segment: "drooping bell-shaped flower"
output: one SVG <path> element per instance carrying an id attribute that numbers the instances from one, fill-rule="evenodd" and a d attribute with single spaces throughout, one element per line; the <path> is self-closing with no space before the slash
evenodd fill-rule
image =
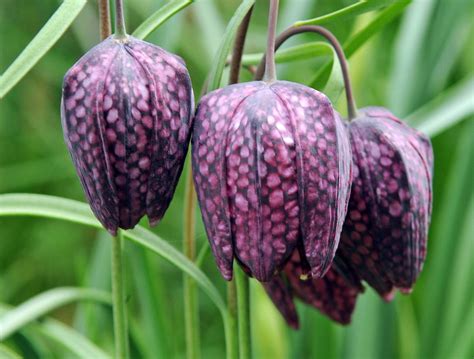
<path id="1" fill-rule="evenodd" d="M 182 59 L 156 46 L 128 36 L 119 38 L 111 36 L 89 51 L 67 73 L 64 79 L 61 111 L 64 136 L 87 198 L 95 215 L 108 231 L 115 235 L 118 227 L 126 229 L 134 227 L 143 215 L 147 215 L 151 224 L 157 223 L 163 216 L 171 200 L 181 172 L 189 141 L 193 103 L 193 94 L 188 72 Z"/>
<path id="2" fill-rule="evenodd" d="M 339 267 L 337 261 L 333 263 L 331 267 L 323 278 L 312 278 L 302 279 L 304 275 L 299 253 L 295 251 L 291 259 L 286 265 L 283 271 L 279 276 L 275 276 L 270 282 L 262 283 L 268 294 L 289 325 L 297 330 L 298 326 L 298 318 L 293 299 L 294 295 L 307 304 L 314 307 L 333 320 L 342 324 L 346 324 L 350 323 L 352 314 L 355 307 L 358 294 L 364 290 L 357 278 L 353 278 L 350 273 L 345 272 L 344 268 Z"/>
<path id="3" fill-rule="evenodd" d="M 396 288 L 409 293 L 421 270 L 426 254 L 427 237 L 431 214 L 432 194 L 433 155 L 429 138 L 406 125 L 387 110 L 382 108 L 368 108 L 359 110 L 358 117 L 349 123 L 349 127 L 353 158 L 353 180 L 349 206 L 339 247 L 338 254 L 360 277 L 377 290 L 379 294 L 387 300 L 393 299 L 393 290 Z"/>
<path id="4" fill-rule="evenodd" d="M 209 240 L 219 268 L 225 279 L 232 278 L 232 265 L 234 256 L 247 272 L 260 281 L 269 281 L 276 272 L 281 269 L 298 246 L 302 248 L 305 271 L 316 277 L 322 276 L 329 268 L 337 246 L 346 210 L 346 205 L 349 193 L 351 157 L 348 137 L 342 121 L 335 114 L 327 97 L 321 93 L 303 85 L 281 81 L 269 82 L 258 81 L 233 85 L 214 91 L 203 98 L 198 106 L 194 122 L 192 157 L 194 178 L 203 218 Z"/>

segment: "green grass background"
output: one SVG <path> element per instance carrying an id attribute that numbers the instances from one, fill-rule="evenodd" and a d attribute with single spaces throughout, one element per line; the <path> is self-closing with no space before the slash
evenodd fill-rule
<path id="1" fill-rule="evenodd" d="M 474 21 L 474 2 L 470 0 L 414 0 L 404 13 L 382 29 L 350 58 L 350 70 L 358 106 L 378 105 L 387 107 L 403 119 L 432 118 L 445 124 L 432 138 L 435 156 L 434 203 L 427 261 L 412 296 L 399 296 L 390 304 L 383 303 L 370 288 L 359 298 L 352 324 L 346 327 L 334 324 L 311 308 L 298 304 L 302 328 L 296 332 L 288 329 L 258 284 L 251 281 L 253 351 L 256 358 L 472 358 L 474 354 L 473 250 L 474 226 L 473 166 L 474 162 Z M 0 101 L 0 193 L 28 192 L 53 195 L 84 201 L 83 193 L 63 141 L 59 110 L 62 76 L 77 59 L 99 40 L 96 1 L 90 0 L 72 26 L 22 81 Z M 109 242 L 104 232 L 55 220 L 0 217 L 0 302 L 14 306 L 45 290 L 61 286 L 85 286 L 109 290 L 110 275 Z M 131 243 L 126 244 L 127 295 L 134 357 L 159 358 L 185 357 L 182 273 L 159 257 Z M 147 40 L 178 54 L 186 60 L 196 96 L 200 93 L 226 25 L 239 3 L 235 0 L 198 0 L 149 36 Z M 54 0 L 0 0 L 0 74 L 14 60 L 60 4 Z M 64 306 L 50 315 L 75 329 L 109 352 L 113 351 L 112 316 L 110 308 L 88 303 Z M 203 358 L 222 358 L 224 353 L 224 339 L 220 315 L 207 297 L 200 294 L 199 303 L 201 352 Z M 56 358 L 71 357 L 70 353 L 29 326 L 3 343 L 26 358 Z M 282 30 L 296 21 L 325 14 L 351 4 L 345 0 L 282 0 L 278 29 Z M 178 248 L 182 247 L 184 173 L 170 208 L 162 222 L 154 231 Z M 328 59 L 319 58 L 278 65 L 278 78 L 307 84 Z M 263 52 L 266 36 L 266 1 L 257 1 L 247 40 L 246 53 Z M 132 30 L 165 2 L 157 0 L 127 0 L 128 29 Z M 343 43 L 378 14 L 373 12 L 327 24 Z M 225 284 L 217 272 L 212 257 L 208 255 L 203 269 L 225 295 Z M 196 233 L 199 248 L 205 244 L 206 236 L 197 210 L 199 222 Z M 307 35 L 291 40 L 290 45 L 313 41 L 315 36 Z M 345 105 L 342 98 L 335 105 L 343 114 Z M 251 79 L 244 71 L 242 80 Z"/>

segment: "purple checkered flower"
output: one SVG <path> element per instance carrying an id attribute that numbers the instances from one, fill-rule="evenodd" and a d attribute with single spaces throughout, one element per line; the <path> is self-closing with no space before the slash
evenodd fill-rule
<path id="1" fill-rule="evenodd" d="M 396 287 L 403 292 L 410 292 L 422 268 L 426 253 L 428 229 L 430 221 L 432 202 L 433 153 L 429 138 L 406 125 L 387 110 L 382 108 L 366 108 L 359 111 L 358 117 L 348 124 L 351 142 L 353 159 L 353 180 L 349 206 L 337 255 L 386 300 L 392 300 Z"/>
<path id="2" fill-rule="evenodd" d="M 118 39 L 111 36 L 86 53 L 67 73 L 64 79 L 61 112 L 65 140 L 88 200 L 95 215 L 108 231 L 115 235 L 118 228 L 133 228 L 146 213 L 151 225 L 156 224 L 163 216 L 172 198 L 183 164 L 189 142 L 193 103 L 193 96 L 190 78 L 182 59 L 156 46 L 128 36 L 124 39 Z"/>
<path id="3" fill-rule="evenodd" d="M 351 157 L 348 138 L 342 121 L 336 116 L 328 99 L 320 92 L 299 84 L 281 81 L 267 83 L 258 81 L 228 86 L 210 93 L 201 100 L 195 118 L 192 153 L 194 178 L 202 214 L 209 240 L 220 271 L 225 279 L 230 280 L 232 276 L 232 265 L 234 256 L 247 273 L 264 282 L 270 280 L 285 264 L 296 249 L 302 251 L 305 273 L 319 278 L 329 269 L 338 243 L 347 206 L 351 177 Z"/>

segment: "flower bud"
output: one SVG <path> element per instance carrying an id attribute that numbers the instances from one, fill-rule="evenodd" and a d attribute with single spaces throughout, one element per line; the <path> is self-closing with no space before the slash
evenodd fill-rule
<path id="1" fill-rule="evenodd" d="M 349 206 L 338 253 L 358 274 L 363 279 L 376 289 L 381 296 L 388 300 L 393 298 L 394 288 L 399 288 L 406 293 L 410 291 L 420 272 L 426 255 L 427 234 L 431 216 L 433 155 L 429 138 L 404 124 L 384 108 L 367 108 L 359 111 L 359 116 L 349 124 L 353 158 L 353 180 Z"/>
<path id="2" fill-rule="evenodd" d="M 64 137 L 88 200 L 95 215 L 108 231 L 115 235 L 118 227 L 126 229 L 134 227 L 143 215 L 147 215 L 151 225 L 156 224 L 163 216 L 170 202 L 180 175 L 187 150 L 190 133 L 193 96 L 189 75 L 182 59 L 156 46 L 129 36 L 120 40 L 110 37 L 89 51 L 65 74 L 61 109 Z"/>
<path id="3" fill-rule="evenodd" d="M 277 81 L 272 83 L 256 82 L 233 85 L 214 91 L 202 99 L 196 112 L 192 151 L 194 180 L 206 230 L 219 268 L 225 279 L 232 278 L 232 264 L 234 256 L 246 271 L 260 281 L 269 281 L 284 265 L 300 241 L 304 251 L 304 260 L 315 277 L 323 275 L 329 268 L 337 246 L 346 210 L 346 201 L 349 195 L 351 158 L 348 138 L 342 121 L 336 116 L 328 99 L 322 93 L 295 83 Z"/>

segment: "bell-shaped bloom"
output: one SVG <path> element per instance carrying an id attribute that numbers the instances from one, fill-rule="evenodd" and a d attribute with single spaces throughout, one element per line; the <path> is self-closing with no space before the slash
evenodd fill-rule
<path id="1" fill-rule="evenodd" d="M 336 116 L 328 99 L 321 93 L 305 86 L 294 83 L 279 81 L 268 83 L 258 81 L 233 85 L 214 91 L 203 98 L 198 106 L 194 122 L 192 155 L 194 179 L 203 218 L 210 243 L 219 268 L 225 280 L 232 278 L 232 265 L 234 256 L 247 272 L 260 281 L 269 281 L 284 265 L 299 244 L 303 249 L 305 266 L 313 277 L 322 276 L 329 268 L 338 244 L 346 211 L 346 204 L 349 193 L 351 157 L 348 137 L 342 121 Z"/>
<path id="2" fill-rule="evenodd" d="M 351 272 L 346 272 L 345 268 L 341 268 L 336 260 L 323 278 L 311 278 L 303 279 L 304 275 L 299 253 L 295 251 L 290 261 L 288 261 L 283 271 L 279 276 L 275 276 L 270 282 L 262 283 L 268 294 L 289 325 L 297 330 L 298 326 L 298 318 L 293 299 L 294 295 L 305 303 L 312 306 L 328 317 L 337 322 L 342 324 L 346 324 L 350 323 L 352 314 L 354 310 L 358 294 L 364 290 L 357 278 L 352 276 Z"/>
<path id="3" fill-rule="evenodd" d="M 421 271 L 426 254 L 427 236 L 431 213 L 432 193 L 433 154 L 429 139 L 419 132 L 409 127 L 384 108 L 367 108 L 359 111 L 358 118 L 349 123 L 349 128 L 353 159 L 353 180 L 349 206 L 337 255 L 383 297 L 387 300 L 393 299 L 394 289 L 398 288 L 404 292 L 409 292 Z"/>
<path id="4" fill-rule="evenodd" d="M 95 215 L 108 231 L 115 235 L 118 227 L 126 229 L 134 227 L 143 215 L 147 215 L 151 225 L 155 224 L 161 219 L 169 205 L 182 169 L 189 141 L 193 107 L 193 94 L 188 72 L 182 59 L 156 46 L 128 36 L 125 40 L 109 37 L 84 55 L 65 75 L 61 110 L 64 137 L 88 200 Z"/>

